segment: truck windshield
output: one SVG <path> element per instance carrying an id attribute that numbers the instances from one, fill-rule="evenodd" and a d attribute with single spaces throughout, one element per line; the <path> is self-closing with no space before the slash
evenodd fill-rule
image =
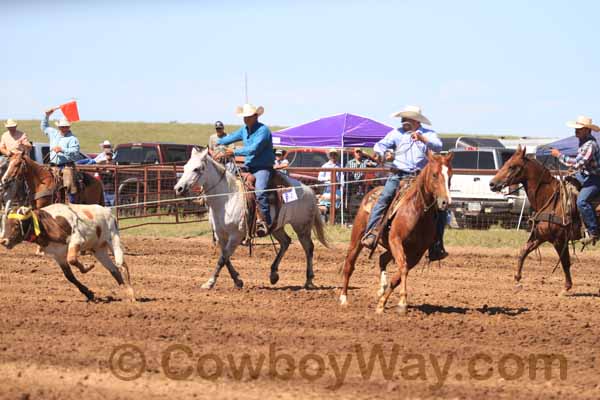
<path id="1" fill-rule="evenodd" d="M 494 161 L 493 153 L 488 151 L 457 151 L 454 155 L 452 162 L 453 168 L 458 169 L 489 169 L 493 170 L 496 169 Z"/>
<path id="2" fill-rule="evenodd" d="M 123 147 L 119 148 L 116 155 L 115 160 L 118 164 L 151 164 L 155 163 L 159 161 L 158 153 L 155 148 L 151 147 L 131 146 L 133 147 Z"/>
<path id="3" fill-rule="evenodd" d="M 175 147 L 171 146 L 167 147 L 165 157 L 165 162 L 169 163 L 178 162 L 187 162 L 188 159 L 186 147 Z"/>

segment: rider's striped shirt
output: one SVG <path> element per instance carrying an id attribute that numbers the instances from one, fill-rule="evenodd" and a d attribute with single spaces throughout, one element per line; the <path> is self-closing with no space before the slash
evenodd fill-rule
<path id="1" fill-rule="evenodd" d="M 587 141 L 579 147 L 577 155 L 574 158 L 564 154 L 559 155 L 559 161 L 565 165 L 572 168 L 585 171 L 593 175 L 600 175 L 600 147 L 596 141 L 592 139 Z"/>

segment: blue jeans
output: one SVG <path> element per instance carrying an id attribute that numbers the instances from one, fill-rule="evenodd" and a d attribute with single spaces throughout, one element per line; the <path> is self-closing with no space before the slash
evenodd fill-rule
<path id="1" fill-rule="evenodd" d="M 575 174 L 576 179 L 583 185 L 579 193 L 576 204 L 581 215 L 584 223 L 589 233 L 597 235 L 599 232 L 594 208 L 590 203 L 590 201 L 594 196 L 600 192 L 600 176 L 596 175 L 585 175 L 580 172 Z"/>
<path id="2" fill-rule="evenodd" d="M 365 233 L 372 231 L 378 223 L 385 213 L 390 204 L 393 199 L 403 177 L 407 176 L 408 174 L 401 171 L 390 176 L 386 182 L 383 190 L 377 202 L 372 209 L 370 214 Z"/>
<path id="3" fill-rule="evenodd" d="M 256 197 L 259 209 L 263 217 L 265 222 L 270 226 L 272 221 L 271 220 L 269 203 L 268 198 L 268 192 L 265 191 L 268 185 L 272 170 L 270 169 L 261 169 L 257 170 L 253 170 L 251 171 L 256 180 L 255 184 L 256 192 Z"/>
<path id="4" fill-rule="evenodd" d="M 392 201 L 399 186 L 402 179 L 411 175 L 405 172 L 401 171 L 389 177 L 379 198 L 372 210 L 369 219 L 365 232 L 365 234 L 373 230 L 380 220 Z M 436 220 L 436 241 L 441 245 L 448 217 L 448 212 L 440 210 L 439 209 Z"/>

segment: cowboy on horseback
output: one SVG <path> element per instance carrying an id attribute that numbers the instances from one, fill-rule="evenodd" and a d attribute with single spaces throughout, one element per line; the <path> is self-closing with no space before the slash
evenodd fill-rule
<path id="1" fill-rule="evenodd" d="M 4 156 L 9 157 L 12 153 L 19 152 L 17 151 L 28 153 L 31 148 L 31 145 L 26 134 L 23 132 L 17 129 L 18 123 L 12 119 L 8 119 L 5 124 L 7 131 L 3 133 L 2 137 L 0 139 L 0 153 Z"/>
<path id="2" fill-rule="evenodd" d="M 236 108 L 236 114 L 244 119 L 244 125 L 239 130 L 217 140 L 217 145 L 227 145 L 243 140 L 244 147 L 235 149 L 227 148 L 216 156 L 216 160 L 226 159 L 235 156 L 245 156 L 244 166 L 255 178 L 256 197 L 259 211 L 257 218 L 256 236 L 261 237 L 268 235 L 272 227 L 268 194 L 266 190 L 272 173 L 275 160 L 271 132 L 267 126 L 258 122 L 258 117 L 263 114 L 264 110 L 262 106 L 256 107 L 250 104 L 246 104 Z"/>
<path id="3" fill-rule="evenodd" d="M 55 107 L 47 110 L 41 124 L 41 131 L 48 137 L 50 144 L 50 163 L 56 166 L 62 173 L 63 186 L 65 189 L 70 202 L 74 204 L 77 191 L 77 186 L 75 179 L 74 163 L 80 158 L 80 146 L 79 141 L 75 135 L 71 132 L 71 123 L 65 118 L 61 119 L 57 125 L 58 130 L 49 126 L 49 116 L 60 107 Z"/>
<path id="4" fill-rule="evenodd" d="M 381 221 L 394 197 L 403 179 L 414 177 L 424 168 L 428 161 L 427 154 L 428 149 L 438 153 L 442 148 L 442 142 L 434 131 L 423 127 L 422 124 L 431 125 L 430 121 L 422 114 L 420 107 L 408 106 L 403 110 L 392 114 L 392 117 L 401 117 L 402 127 L 395 129 L 374 145 L 375 158 L 381 163 L 385 156 L 385 161 L 393 161 L 392 171 L 387 180 L 383 190 L 370 214 L 365 233 L 361 242 L 366 247 L 372 249 L 376 246 L 380 231 L 386 227 L 381 226 Z M 429 250 L 429 259 L 433 261 L 445 259 L 448 255 L 443 246 L 443 233 L 447 217 L 446 212 L 439 211 L 437 221 L 437 239 Z M 383 155 L 390 150 L 395 152 L 387 156 Z"/>
<path id="5" fill-rule="evenodd" d="M 600 234 L 594 208 L 590 201 L 600 192 L 600 147 L 592 134 L 592 131 L 600 132 L 600 127 L 593 124 L 591 118 L 583 116 L 579 116 L 576 121 L 568 121 L 567 126 L 575 129 L 575 135 L 579 141 L 579 147 L 577 155 L 574 158 L 562 153 L 557 149 L 551 149 L 551 155 L 559 160 L 563 164 L 577 171 L 574 176 L 581 186 L 576 203 L 582 219 L 588 234 L 582 241 L 583 244 L 595 244 L 600 238 Z"/>

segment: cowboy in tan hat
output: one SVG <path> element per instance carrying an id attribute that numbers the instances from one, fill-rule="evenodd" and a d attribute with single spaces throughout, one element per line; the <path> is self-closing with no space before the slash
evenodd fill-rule
<path id="1" fill-rule="evenodd" d="M 557 149 L 552 149 L 551 154 L 555 157 L 563 164 L 577 171 L 574 176 L 581 185 L 577 200 L 577 206 L 588 233 L 587 237 L 581 241 L 585 244 L 595 244 L 600 238 L 600 234 L 594 208 L 590 201 L 593 198 L 600 192 L 600 147 L 592 134 L 592 131 L 600 132 L 600 127 L 593 124 L 591 118 L 584 116 L 579 116 L 576 120 L 567 122 L 567 126 L 575 129 L 575 135 L 579 140 L 579 147 L 576 157 L 571 157 L 562 153 Z"/>
<path id="2" fill-rule="evenodd" d="M 251 104 L 245 104 L 236 108 L 236 116 L 243 117 L 244 125 L 240 129 L 218 140 L 217 145 L 228 145 L 243 140 L 243 147 L 235 149 L 227 148 L 216 156 L 217 159 L 228 158 L 235 156 L 245 156 L 245 167 L 255 178 L 256 195 L 259 211 L 256 234 L 260 237 L 265 236 L 273 229 L 268 196 L 266 190 L 272 173 L 275 159 L 274 154 L 271 132 L 267 126 L 257 121 L 264 112 L 263 106 L 256 107 Z"/>
<path id="3" fill-rule="evenodd" d="M 28 153 L 31 148 L 31 145 L 25 133 L 17 129 L 18 123 L 12 119 L 8 119 L 5 124 L 7 131 L 3 133 L 0 139 L 0 154 L 8 157 L 15 152 L 23 152 Z"/>

